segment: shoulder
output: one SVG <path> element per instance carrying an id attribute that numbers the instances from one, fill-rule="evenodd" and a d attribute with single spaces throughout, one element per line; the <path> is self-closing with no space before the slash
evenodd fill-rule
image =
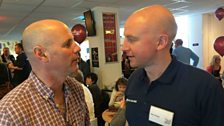
<path id="1" fill-rule="evenodd" d="M 203 77 L 211 78 L 209 77 L 210 75 L 204 70 L 200 69 L 193 66 L 189 65 L 179 62 L 180 65 L 178 66 L 180 66 L 178 72 L 180 73 L 181 71 L 183 75 L 188 75 L 190 77 L 194 77 L 207 79 Z"/>
<path id="2" fill-rule="evenodd" d="M 212 70 L 214 68 L 212 67 L 214 66 L 210 65 L 206 67 L 206 70 Z"/>
<path id="3" fill-rule="evenodd" d="M 183 84 L 185 81 L 185 84 L 191 86 L 189 87 L 202 88 L 200 89 L 206 88 L 217 87 L 215 86 L 219 85 L 217 80 L 213 79 L 215 78 L 210 75 L 212 74 L 210 74 L 204 70 L 188 65 L 181 63 L 180 67 L 176 76 L 176 80 L 181 80 Z M 199 88 L 198 90 L 200 90 Z"/>
<path id="4" fill-rule="evenodd" d="M 184 64 L 185 63 L 178 62 L 179 66 L 175 75 L 174 78 L 171 83 L 173 83 L 176 89 L 179 89 L 183 91 L 190 91 L 189 94 L 193 95 L 197 101 L 211 97 L 216 97 L 219 95 L 215 96 L 217 94 L 223 94 L 223 88 L 222 88 L 220 83 L 210 74 L 204 70 L 188 65 Z M 223 96 L 219 97 L 221 98 L 222 97 L 223 99 Z"/>
<path id="5" fill-rule="evenodd" d="M 115 96 L 117 92 L 115 89 L 113 89 L 111 95 L 111 97 L 115 97 Z"/>
<path id="6" fill-rule="evenodd" d="M 68 78 L 67 76 L 65 83 L 66 81 L 66 85 L 67 83 L 70 89 L 71 88 L 73 90 L 79 91 L 83 91 L 83 88 L 80 82 L 79 82 L 75 79 L 68 76 Z"/>
<path id="7" fill-rule="evenodd" d="M 81 84 L 81 83 L 76 80 L 75 79 L 68 76 L 66 79 L 65 83 L 68 85 L 70 91 L 74 94 L 77 94 L 74 96 L 80 97 L 84 97 L 84 89 Z"/>
<path id="8" fill-rule="evenodd" d="M 30 103 L 30 99 L 29 101 L 31 95 L 30 90 L 32 90 L 32 87 L 28 81 L 24 81 L 23 83 L 19 85 L 11 91 L 2 99 L 1 98 L 0 105 L 0 119 L 3 116 L 8 119 L 11 118 L 15 119 L 20 117 L 22 115 L 19 115 L 28 111 L 26 111 L 28 108 L 24 106 L 28 105 Z"/>
<path id="9" fill-rule="evenodd" d="M 97 84 L 93 84 L 88 87 L 90 90 L 100 90 L 100 89 Z"/>
<path id="10" fill-rule="evenodd" d="M 176 48 L 175 48 L 172 53 L 172 54 L 176 56 L 177 55 L 178 55 L 186 49 L 181 46 L 180 46 Z"/>
<path id="11" fill-rule="evenodd" d="M 113 89 L 111 94 L 116 94 L 117 92 L 115 88 Z"/>
<path id="12" fill-rule="evenodd" d="M 19 85 L 11 91 L 4 97 L 3 98 L 2 100 L 1 98 L 0 105 L 1 106 L 9 107 L 7 106 L 11 105 L 15 105 L 15 103 L 26 97 L 27 93 L 27 91 L 28 93 L 30 89 L 30 85 L 29 81 L 25 80 L 27 81 L 25 81 L 21 84 Z"/>
<path id="13" fill-rule="evenodd" d="M 27 57 L 25 53 L 22 53 L 17 56 L 18 57 L 26 59 Z"/>
<path id="14" fill-rule="evenodd" d="M 92 95 L 90 91 L 85 85 L 81 84 L 82 87 L 84 91 L 85 96 L 92 97 Z"/>

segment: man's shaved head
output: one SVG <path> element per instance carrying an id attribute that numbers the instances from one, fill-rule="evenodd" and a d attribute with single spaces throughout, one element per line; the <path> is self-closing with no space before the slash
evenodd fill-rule
<path id="1" fill-rule="evenodd" d="M 171 12 L 166 8 L 160 5 L 152 5 L 154 6 L 149 6 L 139 10 L 133 13 L 128 19 L 125 25 L 126 29 L 127 28 L 134 24 L 138 24 L 139 25 L 139 29 L 143 29 L 142 28 L 147 32 L 149 30 L 150 30 L 149 32 L 153 31 L 154 32 L 156 31 L 162 33 L 167 34 L 169 38 L 169 44 L 173 40 L 176 35 L 177 29 L 177 25 L 173 16 Z"/>
<path id="2" fill-rule="evenodd" d="M 59 21 L 55 20 L 54 20 L 48 19 L 50 20 L 43 20 L 35 22 L 31 24 L 25 29 L 23 33 L 23 37 L 24 49 L 28 56 L 30 56 L 30 52 L 31 54 L 33 50 L 33 47 L 39 45 L 43 46 L 47 48 L 49 48 L 49 45 L 53 44 L 53 42 L 60 38 L 60 34 L 64 31 L 67 32 L 65 31 L 69 30 L 67 26 L 63 23 Z"/>

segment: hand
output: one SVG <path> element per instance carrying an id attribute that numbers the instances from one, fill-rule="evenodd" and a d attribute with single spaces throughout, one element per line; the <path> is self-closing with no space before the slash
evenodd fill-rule
<path id="1" fill-rule="evenodd" d="M 20 68 L 16 66 L 15 66 L 11 63 L 9 63 L 8 66 L 9 69 L 18 70 L 22 70 L 22 68 Z"/>
<path id="2" fill-rule="evenodd" d="M 124 96 L 120 104 L 120 108 L 123 109 L 124 109 L 126 105 L 125 99 Z"/>
<path id="3" fill-rule="evenodd" d="M 13 63 L 9 63 L 8 66 L 9 69 L 13 69 L 14 67 Z"/>
<path id="4" fill-rule="evenodd" d="M 118 91 L 115 95 L 115 97 L 117 97 L 123 95 L 123 92 Z"/>
<path id="5" fill-rule="evenodd" d="M 13 68 L 16 70 L 23 70 L 23 68 L 20 68 L 16 66 Z"/>

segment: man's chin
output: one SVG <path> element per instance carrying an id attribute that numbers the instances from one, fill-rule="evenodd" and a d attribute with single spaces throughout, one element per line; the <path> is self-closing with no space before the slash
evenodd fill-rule
<path id="1" fill-rule="evenodd" d="M 134 68 L 138 67 L 137 63 L 131 62 L 130 61 L 130 65 L 133 69 Z"/>
<path id="2" fill-rule="evenodd" d="M 78 72 L 78 68 L 76 67 L 77 68 L 72 67 L 69 71 L 69 74 L 73 73 L 77 73 Z"/>

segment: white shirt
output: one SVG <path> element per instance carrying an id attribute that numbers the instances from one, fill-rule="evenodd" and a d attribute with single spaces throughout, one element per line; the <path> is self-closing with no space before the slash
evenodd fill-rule
<path id="1" fill-rule="evenodd" d="M 91 120 L 95 118 L 94 109 L 94 105 L 92 95 L 90 91 L 89 90 L 85 85 L 81 84 L 83 88 L 85 97 L 85 100 L 89 111 L 89 115 L 90 119 Z"/>
<path id="2" fill-rule="evenodd" d="M 115 99 L 115 97 L 117 92 L 114 88 L 113 91 L 112 91 L 109 103 L 109 107 L 110 106 L 114 105 Z"/>

